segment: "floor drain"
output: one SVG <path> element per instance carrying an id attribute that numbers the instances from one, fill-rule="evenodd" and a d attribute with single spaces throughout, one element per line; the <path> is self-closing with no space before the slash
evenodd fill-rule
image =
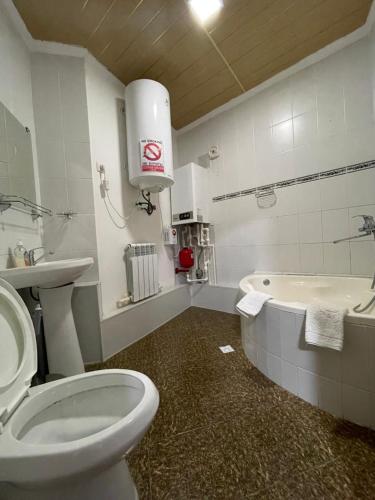
<path id="1" fill-rule="evenodd" d="M 223 346 L 219 346 L 219 348 L 222 352 L 223 353 L 228 353 L 233 352 L 235 351 L 233 347 L 230 345 L 227 345 Z"/>

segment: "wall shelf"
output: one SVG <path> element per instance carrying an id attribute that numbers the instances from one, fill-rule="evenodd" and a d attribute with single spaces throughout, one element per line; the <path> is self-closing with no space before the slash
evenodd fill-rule
<path id="1" fill-rule="evenodd" d="M 23 197 L 16 195 L 7 195 L 0 192 L 0 215 L 7 210 L 10 209 L 23 213 L 30 215 L 33 221 L 37 220 L 37 219 L 46 215 L 51 216 L 53 215 L 51 210 L 41 205 L 35 203 Z"/>

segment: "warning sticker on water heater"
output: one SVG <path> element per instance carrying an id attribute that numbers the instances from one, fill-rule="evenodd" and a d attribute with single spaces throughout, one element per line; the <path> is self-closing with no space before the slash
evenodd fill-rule
<path id="1" fill-rule="evenodd" d="M 140 142 L 141 166 L 141 170 L 144 172 L 148 171 L 157 172 L 164 172 L 163 149 L 163 145 L 162 141 L 149 139 L 142 139 Z"/>

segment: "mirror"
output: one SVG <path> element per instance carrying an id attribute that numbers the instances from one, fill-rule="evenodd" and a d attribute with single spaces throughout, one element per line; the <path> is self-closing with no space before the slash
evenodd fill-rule
<path id="1" fill-rule="evenodd" d="M 27 127 L 23 126 L 6 108 L 1 102 L 0 105 L 0 193 L 23 196 L 36 204 L 36 196 L 31 138 L 31 134 Z"/>
<path id="2" fill-rule="evenodd" d="M 36 186 L 34 172 L 32 141 L 31 132 L 0 102 L 0 194 L 24 197 L 36 204 Z M 41 243 L 39 221 L 33 221 L 29 213 L 23 210 L 22 206 L 10 208 L 0 213 L 0 268 L 12 267 L 12 252 L 18 240 L 22 241 L 27 248 L 39 247 Z"/>

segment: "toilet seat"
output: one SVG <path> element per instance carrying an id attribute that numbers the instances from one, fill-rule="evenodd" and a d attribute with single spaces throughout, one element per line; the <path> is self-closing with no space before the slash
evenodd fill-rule
<path id="1" fill-rule="evenodd" d="M 1 364 L 4 355 L 0 355 L 0 407 L 4 409 L 0 414 L 0 481 L 20 484 L 43 483 L 74 477 L 110 464 L 116 457 L 120 459 L 125 450 L 131 449 L 140 439 L 148 427 L 157 410 L 159 399 L 157 389 L 147 376 L 131 370 L 108 370 L 89 372 L 42 385 L 30 389 L 30 381 L 37 368 L 35 338 L 31 318 L 19 295 L 8 283 L 0 279 L 0 340 L 4 338 L 14 359 Z"/>
<path id="2" fill-rule="evenodd" d="M 4 280 L 0 279 L 0 403 L 0 434 L 1 434 L 3 426 L 28 393 L 32 378 L 37 370 L 37 351 L 33 325 L 30 315 L 22 299 L 12 286 Z"/>

